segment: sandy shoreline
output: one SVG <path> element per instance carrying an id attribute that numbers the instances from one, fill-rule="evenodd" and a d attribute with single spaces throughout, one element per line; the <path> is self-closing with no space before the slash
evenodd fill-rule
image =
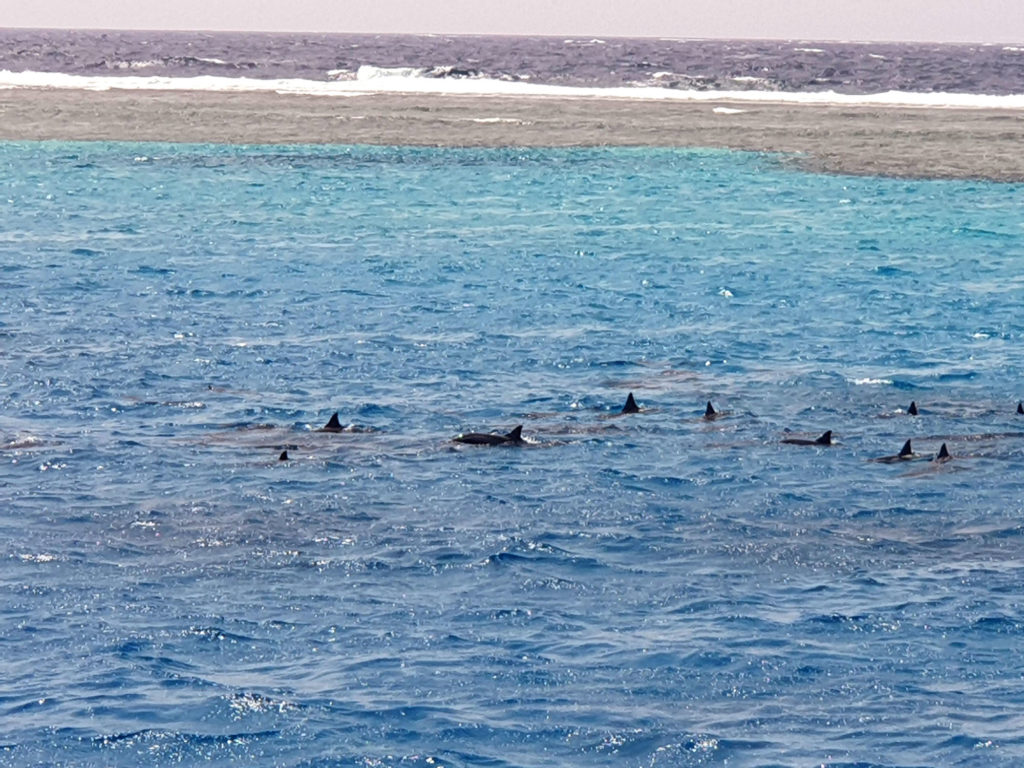
<path id="1" fill-rule="evenodd" d="M 650 146 L 707 147 L 799 153 L 794 162 L 817 171 L 916 178 L 969 178 L 1024 182 L 1024 112 L 1008 110 L 824 106 L 711 102 L 701 103 L 580 98 L 394 95 L 335 97 L 247 93 L 104 91 L 12 89 L 0 91 L 0 140 L 112 140 L 274 144 L 289 143 L 382 144 L 430 146 Z"/>

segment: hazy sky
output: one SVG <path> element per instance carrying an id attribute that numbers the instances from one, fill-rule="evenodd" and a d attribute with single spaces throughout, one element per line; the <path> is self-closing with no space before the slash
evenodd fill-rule
<path id="1" fill-rule="evenodd" d="M 1024 0 L 97 0 L 2 0 L 0 26 L 33 27 L 244 30 L 342 32 L 403 32 L 634 36 L 956 41 L 1024 43 Z"/>

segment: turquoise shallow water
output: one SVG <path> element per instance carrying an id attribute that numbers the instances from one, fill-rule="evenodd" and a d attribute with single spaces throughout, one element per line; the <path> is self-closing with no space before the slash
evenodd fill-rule
<path id="1" fill-rule="evenodd" d="M 1019 765 L 1024 755 L 1024 622 L 1019 595 L 1024 569 L 1022 370 L 1022 186 L 803 175 L 773 156 L 666 150 L 471 150 L 0 143 L 0 765 L 503 766 Z M 459 431 L 507 431 L 519 423 L 531 443 L 518 449 L 455 446 Z M 923 460 L 886 466 L 867 460 L 895 452 L 910 437 Z M 781 444 L 829 429 L 838 443 L 830 448 Z M 336 409 L 351 431 L 314 432 Z M 615 417 L 630 390 L 645 412 Z M 700 418 L 708 399 L 727 415 L 710 423 Z M 945 441 L 954 460 L 927 462 Z"/>

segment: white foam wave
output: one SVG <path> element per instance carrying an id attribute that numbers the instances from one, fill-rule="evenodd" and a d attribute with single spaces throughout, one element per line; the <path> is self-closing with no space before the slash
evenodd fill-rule
<path id="1" fill-rule="evenodd" d="M 425 68 L 413 67 L 399 67 L 391 68 L 379 67 L 368 65 L 363 65 L 358 68 L 356 75 L 356 80 L 363 81 L 373 80 L 383 78 L 415 78 L 422 77 L 426 72 Z"/>
<path id="2" fill-rule="evenodd" d="M 589 98 L 666 101 L 768 103 L 881 107 L 975 108 L 1024 110 L 1024 94 L 994 95 L 959 93 L 924 93 L 893 91 L 859 95 L 830 92 L 791 92 L 744 90 L 692 90 L 677 88 L 630 86 L 605 88 L 560 86 L 474 76 L 462 77 L 441 77 L 428 75 L 438 69 L 360 67 L 354 80 L 255 79 L 203 75 L 194 77 L 90 76 L 28 71 L 16 73 L 0 69 L 0 89 L 21 88 L 91 90 L 256 92 L 332 96 L 352 96 L 378 94 L 425 94 L 442 95 Z"/>
<path id="3" fill-rule="evenodd" d="M 28 553 L 22 553 L 17 556 L 24 562 L 47 563 L 53 562 L 57 560 L 57 556 L 49 553 L 42 553 L 38 554 Z"/>
<path id="4" fill-rule="evenodd" d="M 453 65 L 446 65 L 430 67 L 407 67 L 387 68 L 368 65 L 362 65 L 357 69 L 355 80 L 374 80 L 382 78 L 480 78 L 481 76 L 477 71 Z"/>
<path id="5" fill-rule="evenodd" d="M 116 69 L 133 69 L 131 70 L 152 68 L 162 64 L 162 62 L 157 60 L 142 60 L 140 61 L 132 60 L 130 61 L 117 61 L 112 64 L 112 67 Z"/>
<path id="6" fill-rule="evenodd" d="M 126 70 L 143 70 L 165 65 L 167 61 L 150 59 L 151 60 L 116 60 L 109 65 L 111 69 Z M 219 58 L 205 57 L 192 57 L 190 60 L 195 62 L 220 66 L 230 66 L 227 62 Z"/>
<path id="7" fill-rule="evenodd" d="M 490 117 L 486 118 L 470 118 L 471 122 L 483 124 L 499 123 L 512 124 L 532 124 L 527 121 L 523 121 L 515 118 Z"/>

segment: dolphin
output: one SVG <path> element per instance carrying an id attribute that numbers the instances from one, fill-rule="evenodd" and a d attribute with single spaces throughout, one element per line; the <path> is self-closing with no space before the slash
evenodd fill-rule
<path id="1" fill-rule="evenodd" d="M 521 437 L 522 425 L 518 425 L 511 431 L 504 435 L 493 433 L 466 433 L 460 434 L 453 438 L 453 441 L 473 445 L 487 445 L 491 446 L 502 445 L 521 445 L 525 444 L 525 440 Z"/>
<path id="2" fill-rule="evenodd" d="M 279 456 L 277 461 L 289 461 L 290 459 L 287 450 L 283 450 Z"/>
<path id="3" fill-rule="evenodd" d="M 344 431 L 344 428 L 341 424 L 339 418 L 339 413 L 335 412 L 324 426 L 316 430 L 319 432 L 328 432 L 335 433 Z"/>
<path id="4" fill-rule="evenodd" d="M 918 458 L 918 454 L 913 453 L 911 446 L 911 441 L 909 438 L 904 444 L 902 448 L 898 454 L 871 459 L 869 461 L 880 463 L 896 463 L 911 460 Z"/>
<path id="5" fill-rule="evenodd" d="M 909 406 L 907 410 L 908 415 L 917 416 L 919 412 L 916 405 L 916 401 L 912 401 Z"/>
<path id="6" fill-rule="evenodd" d="M 640 412 L 640 408 L 635 400 L 632 392 L 630 392 L 623 407 L 620 412 L 622 414 L 631 414 Z"/>
<path id="7" fill-rule="evenodd" d="M 789 438 L 783 439 L 781 442 L 785 444 L 804 445 L 818 445 L 827 446 L 832 445 L 832 431 L 830 430 L 824 433 L 819 437 L 815 439 Z"/>
<path id="8" fill-rule="evenodd" d="M 1019 415 L 1024 415 L 1024 401 L 1020 401 L 1018 404 L 1016 413 Z"/>
<path id="9" fill-rule="evenodd" d="M 724 412 L 716 411 L 711 402 L 712 401 L 708 401 L 706 407 L 703 417 L 706 420 L 714 420 L 722 416 Z"/>
<path id="10" fill-rule="evenodd" d="M 941 446 L 938 453 L 930 460 L 939 463 L 943 463 L 952 459 L 952 457 L 948 451 L 945 441 Z"/>

